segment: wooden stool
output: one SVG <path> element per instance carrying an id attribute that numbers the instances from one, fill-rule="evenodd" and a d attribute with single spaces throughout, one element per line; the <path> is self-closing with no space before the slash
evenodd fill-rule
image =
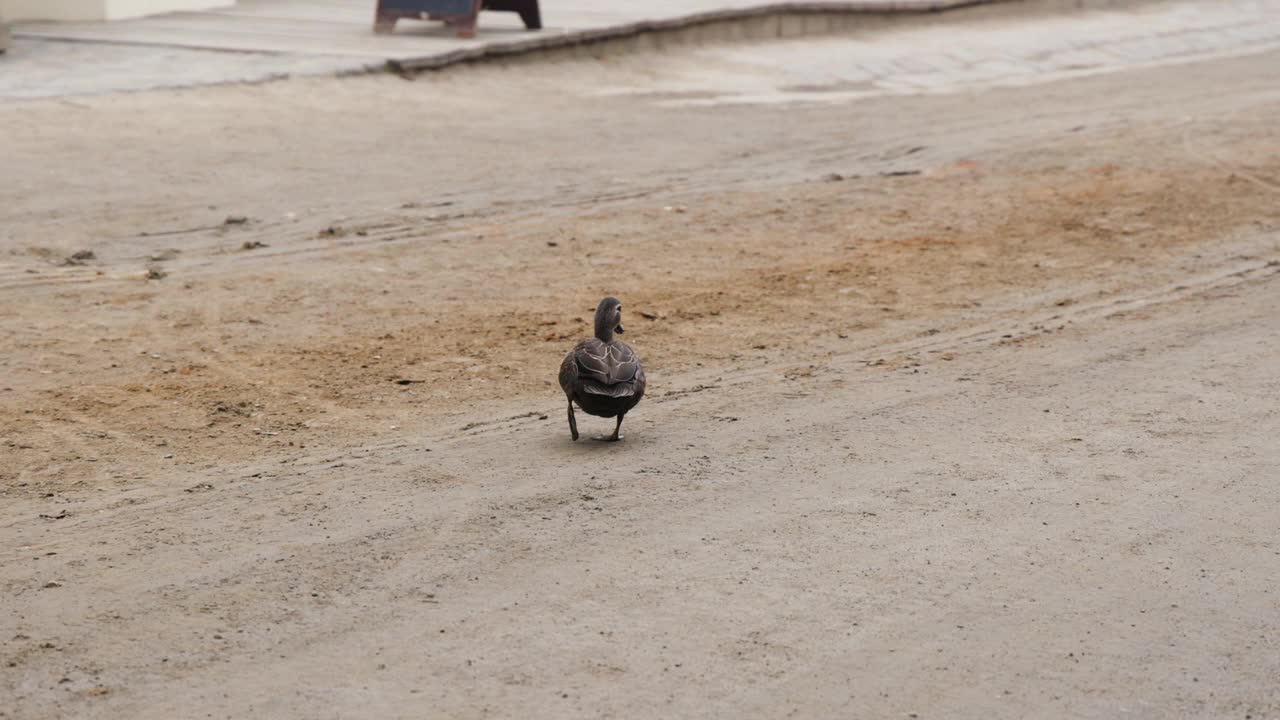
<path id="1" fill-rule="evenodd" d="M 480 9 L 517 12 L 528 30 L 534 30 L 542 27 L 538 0 L 378 0 L 375 17 L 374 32 L 380 34 L 389 34 L 393 31 L 397 21 L 401 19 L 424 19 L 444 22 L 447 26 L 455 28 L 457 38 L 474 38 Z"/>

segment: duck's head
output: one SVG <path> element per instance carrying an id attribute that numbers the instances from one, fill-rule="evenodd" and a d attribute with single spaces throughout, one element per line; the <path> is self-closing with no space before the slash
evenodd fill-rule
<path id="1" fill-rule="evenodd" d="M 615 333 L 624 333 L 624 329 L 621 323 L 622 304 L 619 300 L 611 296 L 604 299 L 597 305 L 594 324 L 596 337 L 604 342 L 611 342 Z"/>

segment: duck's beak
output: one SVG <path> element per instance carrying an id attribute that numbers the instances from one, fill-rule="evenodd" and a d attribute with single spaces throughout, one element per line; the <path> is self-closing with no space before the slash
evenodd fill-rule
<path id="1" fill-rule="evenodd" d="M 621 334 L 625 332 L 624 327 L 620 324 L 618 324 L 615 328 L 615 332 Z"/>

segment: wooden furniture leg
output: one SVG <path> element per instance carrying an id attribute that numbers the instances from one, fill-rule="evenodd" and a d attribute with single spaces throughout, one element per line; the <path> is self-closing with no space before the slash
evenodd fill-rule
<path id="1" fill-rule="evenodd" d="M 540 9 L 538 0 L 484 0 L 483 7 L 490 10 L 517 12 L 528 30 L 542 29 L 542 23 L 540 15 Z"/>
<path id="2" fill-rule="evenodd" d="M 479 15 L 485 0 L 378 0 L 375 13 L 374 32 L 380 34 L 392 33 L 398 20 L 404 18 L 438 20 L 454 30 L 456 37 L 463 39 L 475 38 Z M 537 9 L 536 0 L 514 0 L 523 7 L 531 1 L 534 13 L 533 20 L 540 23 L 540 18 L 536 14 Z M 527 24 L 529 20 L 525 16 L 526 9 L 521 16 Z"/>
<path id="3" fill-rule="evenodd" d="M 374 30 L 375 34 L 391 34 L 394 30 L 396 24 L 401 15 L 393 11 L 387 11 L 383 9 L 380 2 L 375 15 Z"/>

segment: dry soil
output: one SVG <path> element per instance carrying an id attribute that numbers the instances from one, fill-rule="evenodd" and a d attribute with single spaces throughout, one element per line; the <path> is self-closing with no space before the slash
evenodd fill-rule
<path id="1" fill-rule="evenodd" d="M 1265 54 L 1011 88 L 815 105 L 679 108 L 564 89 L 608 81 L 609 67 L 588 63 L 463 70 L 439 77 L 312 80 L 0 105 L 6 183 L 0 189 L 0 500 L 0 718 L 477 717 L 1280 717 L 1280 489 L 1280 313 L 1280 101 L 1275 82 L 1280 55 Z M 604 293 L 624 299 L 629 339 L 646 361 L 651 389 L 615 445 L 569 440 L 555 369 Z"/>

